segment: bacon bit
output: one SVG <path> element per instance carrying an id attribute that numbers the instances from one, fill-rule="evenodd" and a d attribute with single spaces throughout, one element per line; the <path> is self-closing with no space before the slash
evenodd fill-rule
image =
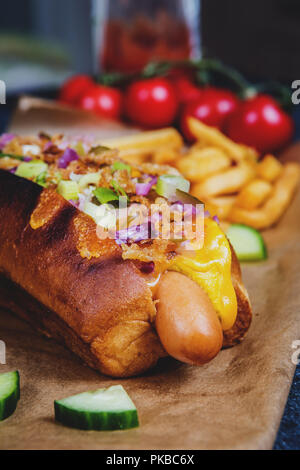
<path id="1" fill-rule="evenodd" d="M 87 215 L 81 212 L 73 219 L 73 224 L 75 231 L 75 236 L 77 240 L 77 249 L 79 252 L 81 257 L 89 259 L 94 258 L 98 258 L 102 256 L 109 256 L 115 254 L 120 253 L 120 248 L 115 242 L 115 240 L 109 238 L 102 240 L 98 238 L 97 233 L 97 226 L 93 220 Z"/>
<path id="2" fill-rule="evenodd" d="M 98 187 L 110 188 L 110 183 L 113 178 L 111 170 L 112 169 L 108 166 L 109 167 L 105 167 L 100 170 L 100 179 L 98 185 Z"/>
<path id="3" fill-rule="evenodd" d="M 130 197 L 130 202 L 134 203 L 134 202 L 145 205 L 145 206 L 149 208 L 151 207 L 151 203 L 150 200 L 143 196 L 137 196 L 135 195 Z"/>
<path id="4" fill-rule="evenodd" d="M 121 187 L 123 189 L 128 193 L 130 193 L 134 194 L 135 192 L 135 185 L 132 181 L 131 177 L 128 172 L 127 170 L 123 169 L 124 170 L 119 170 L 115 172 L 114 173 L 113 178 Z"/>
<path id="5" fill-rule="evenodd" d="M 20 165 L 20 160 L 16 160 L 12 158 L 8 157 L 5 157 L 0 159 L 0 169 L 7 170 L 9 170 Z"/>
<path id="6" fill-rule="evenodd" d="M 97 154 L 96 151 L 96 147 L 95 150 L 86 155 L 81 157 L 81 160 L 87 163 L 93 163 L 97 165 L 97 166 L 108 165 L 112 165 L 117 159 L 118 161 L 118 151 L 114 149 L 110 149 L 104 150 Z"/>
<path id="7" fill-rule="evenodd" d="M 48 154 L 56 156 L 59 155 L 63 154 L 63 150 L 59 149 L 56 145 L 52 144 L 52 145 L 46 148 L 48 149 L 43 151 L 44 155 L 48 155 Z"/>
<path id="8" fill-rule="evenodd" d="M 140 261 L 143 262 L 154 262 L 155 266 L 155 272 L 158 273 L 163 271 L 167 269 L 170 262 L 170 255 L 174 249 L 176 245 L 172 241 L 168 240 L 154 239 L 156 240 L 151 240 L 146 244 L 142 244 L 122 245 L 123 252 L 121 257 L 125 260 L 127 259 Z"/>
<path id="9" fill-rule="evenodd" d="M 139 165 L 135 165 L 134 168 L 142 172 L 142 173 L 151 175 L 156 176 L 160 176 L 164 174 L 167 174 L 180 175 L 180 174 L 177 169 L 174 168 L 168 165 L 163 165 L 148 163 L 144 163 Z"/>
<path id="10" fill-rule="evenodd" d="M 47 134 L 44 132 L 40 132 L 38 135 L 41 140 L 44 141 L 51 141 L 51 137 Z"/>
<path id="11" fill-rule="evenodd" d="M 70 178 L 70 174 L 73 173 L 78 174 L 80 175 L 89 173 L 89 168 L 84 163 L 79 160 L 75 160 L 71 162 L 70 162 L 66 169 L 59 169 L 60 172 L 62 176 L 62 179 L 67 180 Z"/>

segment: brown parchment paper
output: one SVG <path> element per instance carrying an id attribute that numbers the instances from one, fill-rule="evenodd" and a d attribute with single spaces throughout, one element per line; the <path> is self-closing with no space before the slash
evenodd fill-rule
<path id="1" fill-rule="evenodd" d="M 21 373 L 21 400 L 14 415 L 0 424 L 0 449 L 219 449 L 271 449 L 273 444 L 284 408 L 295 367 L 292 361 L 292 343 L 300 337 L 300 194 L 299 192 L 292 205 L 277 227 L 265 233 L 269 251 L 269 258 L 266 262 L 243 265 L 244 280 L 253 303 L 254 317 L 252 326 L 244 343 L 232 349 L 223 351 L 209 365 L 199 368 L 181 364 L 171 359 L 162 360 L 156 368 L 142 377 L 123 380 L 115 380 L 103 376 L 83 365 L 78 358 L 56 343 L 39 336 L 25 323 L 4 310 L 0 310 L 0 339 L 6 343 L 7 353 L 7 365 L 0 365 L 0 373 L 16 369 Z M 140 428 L 128 431 L 102 432 L 86 432 L 68 428 L 54 422 L 53 401 L 74 394 L 119 383 L 124 386 L 136 404 L 140 419 Z M 47 130 L 47 114 L 44 108 L 43 113 L 46 121 L 33 122 L 30 131 Z M 14 121 L 19 123 L 18 131 L 22 131 L 19 115 Z M 29 127 L 29 121 L 26 117 L 26 131 Z M 65 121 L 64 130 L 69 126 Z"/>

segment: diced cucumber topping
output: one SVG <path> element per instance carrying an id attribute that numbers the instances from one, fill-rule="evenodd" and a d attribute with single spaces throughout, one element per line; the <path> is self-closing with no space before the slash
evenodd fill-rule
<path id="1" fill-rule="evenodd" d="M 57 191 L 57 192 L 67 200 L 78 200 L 79 196 L 78 184 L 76 182 L 72 181 L 67 181 L 63 180 L 58 184 Z"/>
<path id="2" fill-rule="evenodd" d="M 180 190 L 188 193 L 190 189 L 190 182 L 182 177 L 174 175 L 161 175 L 158 179 L 156 186 L 156 190 L 157 194 L 168 199 L 171 197 L 176 195 L 176 190 Z"/>
<path id="3" fill-rule="evenodd" d="M 84 207 L 84 212 L 91 217 L 92 217 L 95 222 L 101 226 L 108 229 L 116 227 L 116 211 L 112 208 L 105 204 L 98 206 L 95 204 L 87 202 Z"/>
<path id="4" fill-rule="evenodd" d="M 18 167 L 15 174 L 18 176 L 28 179 L 34 179 L 38 178 L 40 174 L 45 172 L 48 168 L 47 164 L 39 160 L 33 160 L 35 161 L 21 163 Z"/>
<path id="5" fill-rule="evenodd" d="M 101 204 L 103 204 L 114 201 L 118 201 L 119 199 L 119 197 L 117 193 L 110 189 L 101 187 L 102 188 L 97 188 L 93 193 L 97 199 Z"/>
<path id="6" fill-rule="evenodd" d="M 263 260 L 267 258 L 267 249 L 264 241 L 262 235 L 258 231 L 251 227 L 243 225 L 238 224 L 234 224 L 229 227 L 226 234 L 233 247 L 234 248 L 238 258 L 241 261 L 256 261 Z"/>
<path id="7" fill-rule="evenodd" d="M 17 406 L 18 401 L 20 397 L 20 382 L 19 375 L 18 371 L 0 374 L 0 421 L 4 420 L 13 414 Z"/>
<path id="8" fill-rule="evenodd" d="M 79 192 L 81 192 L 87 187 L 90 185 L 96 185 L 99 183 L 100 177 L 100 173 L 90 173 L 81 177 L 78 183 L 79 188 Z"/>
<path id="9" fill-rule="evenodd" d="M 129 396 L 121 385 L 117 385 L 106 389 L 100 389 L 93 392 L 87 392 L 54 402 L 56 420 L 67 426 L 87 430 L 119 430 L 132 428 L 139 426 L 137 410 Z"/>
<path id="10" fill-rule="evenodd" d="M 75 149 L 76 153 L 81 157 L 83 157 L 85 154 L 86 153 L 84 148 L 83 143 L 82 141 L 79 141 L 76 145 L 74 149 Z"/>

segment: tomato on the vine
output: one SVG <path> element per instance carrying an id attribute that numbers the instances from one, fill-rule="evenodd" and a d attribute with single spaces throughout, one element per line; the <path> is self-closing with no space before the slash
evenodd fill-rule
<path id="1" fill-rule="evenodd" d="M 137 81 L 128 86 L 125 96 L 125 112 L 127 117 L 136 124 L 150 128 L 156 128 L 171 125 L 174 121 L 176 117 L 178 106 L 178 102 L 174 88 L 171 82 L 164 78 L 154 78 L 150 79 L 145 79 Z"/>
<path id="2" fill-rule="evenodd" d="M 191 133 L 188 126 L 188 117 L 194 117 L 206 124 L 223 130 L 227 118 L 236 111 L 239 105 L 239 99 L 231 92 L 227 90 L 209 87 L 204 89 L 201 96 L 198 100 L 188 103 L 183 110 L 181 121 L 181 130 L 187 139 L 193 141 L 194 137 Z"/>
<path id="3" fill-rule="evenodd" d="M 101 85 L 95 85 L 88 89 L 81 97 L 78 104 L 80 108 L 85 110 L 94 112 L 99 115 L 112 119 L 120 119 L 122 112 L 122 105 L 123 99 L 122 94 L 119 90 L 114 88 Z"/>
<path id="4" fill-rule="evenodd" d="M 192 101 L 195 101 L 201 98 L 203 91 L 202 89 L 196 86 L 193 82 L 193 81 L 186 77 L 178 77 L 173 80 L 173 82 L 178 100 L 180 104 L 185 104 Z"/>
<path id="5" fill-rule="evenodd" d="M 88 89 L 94 86 L 94 83 L 91 78 L 87 75 L 75 75 L 66 81 L 63 85 L 60 91 L 59 97 L 59 101 L 66 104 L 77 104 L 78 101 L 83 93 Z"/>
<path id="6" fill-rule="evenodd" d="M 235 141 L 247 145 L 254 147 L 262 153 L 272 152 L 280 149 L 286 145 L 292 138 L 294 130 L 294 124 L 292 118 L 280 108 L 277 102 L 271 96 L 261 94 L 243 102 L 239 108 L 229 119 L 226 128 L 228 136 Z"/>

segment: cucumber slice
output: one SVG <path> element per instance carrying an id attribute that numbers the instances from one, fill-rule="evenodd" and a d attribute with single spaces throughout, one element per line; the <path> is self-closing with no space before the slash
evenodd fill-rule
<path id="1" fill-rule="evenodd" d="M 226 234 L 229 240 L 234 248 L 238 258 L 241 261 L 257 261 L 267 259 L 267 249 L 264 241 L 262 235 L 258 231 L 251 227 L 245 225 L 237 224 L 232 224 L 229 228 Z"/>
<path id="2" fill-rule="evenodd" d="M 55 419 L 65 425 L 74 428 L 86 430 L 119 430 L 132 428 L 139 426 L 137 411 L 135 406 L 121 384 L 107 389 L 100 389 L 93 392 L 86 392 L 54 402 L 55 412 Z"/>
<path id="3" fill-rule="evenodd" d="M 4 420 L 13 414 L 17 406 L 18 401 L 20 397 L 20 380 L 18 371 L 0 374 L 0 421 Z"/>

